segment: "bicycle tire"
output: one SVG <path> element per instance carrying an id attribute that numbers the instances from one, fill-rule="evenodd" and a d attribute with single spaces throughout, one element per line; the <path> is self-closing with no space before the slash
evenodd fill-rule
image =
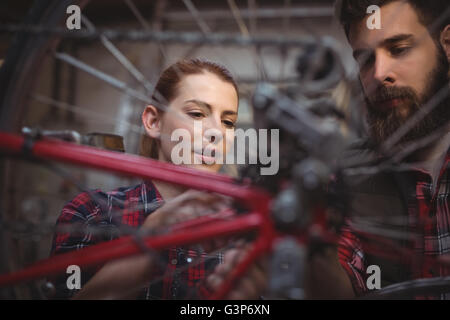
<path id="1" fill-rule="evenodd" d="M 34 77 L 28 76 L 38 73 L 40 65 L 39 63 L 47 50 L 56 47 L 60 39 L 56 37 L 43 34 L 36 35 L 23 31 L 17 33 L 14 37 L 10 47 L 7 52 L 5 60 L 0 70 L 0 129 L 8 131 L 16 132 L 21 128 L 17 127 L 21 113 L 23 112 L 24 104 L 27 97 L 19 93 L 28 91 L 32 89 Z M 35 1 L 29 12 L 24 20 L 24 25 L 38 25 L 47 28 L 53 28 L 60 24 L 66 13 L 67 6 L 74 3 L 74 1 L 68 0 L 46 0 L 42 1 Z M 75 3 L 82 7 L 87 4 L 88 0 L 81 0 Z"/>
<path id="2" fill-rule="evenodd" d="M 5 59 L 0 69 L 0 130 L 11 132 L 20 132 L 20 120 L 26 106 L 27 96 L 21 93 L 27 92 L 33 88 L 36 78 L 32 76 L 39 72 L 41 59 L 50 50 L 58 45 L 60 38 L 44 34 L 36 35 L 22 31 L 15 34 L 6 53 Z M 63 21 L 67 6 L 75 2 L 72 0 L 35 0 L 23 21 L 23 25 L 37 25 L 52 28 L 58 25 Z M 0 247 L 0 273 L 11 272 L 10 263 L 4 226 L 3 208 L 4 204 L 0 203 L 2 210 L 0 217 Z M 8 186 L 6 172 L 9 167 L 8 160 L 1 158 L 0 163 L 0 177 L 2 194 L 6 194 Z M 0 293 L 0 298 L 5 299 L 17 298 L 17 295 L 12 288 L 1 288 Z M 87 4 L 89 0 L 81 0 L 74 3 L 82 7 Z"/>

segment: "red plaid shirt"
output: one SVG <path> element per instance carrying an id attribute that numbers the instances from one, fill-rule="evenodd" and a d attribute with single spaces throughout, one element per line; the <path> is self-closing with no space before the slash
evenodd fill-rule
<path id="1" fill-rule="evenodd" d="M 81 249 L 101 242 L 115 239 L 124 233 L 132 232 L 144 223 L 147 216 L 157 208 L 162 198 L 152 182 L 144 182 L 133 187 L 121 188 L 106 193 L 99 190 L 81 193 L 64 206 L 56 224 L 59 230 L 54 234 L 51 255 L 63 253 Z M 161 253 L 161 261 L 165 261 L 164 267 L 150 280 L 147 288 L 143 290 L 139 298 L 144 299 L 167 299 L 202 298 L 207 291 L 201 286 L 203 279 L 212 272 L 217 264 L 222 262 L 222 254 L 211 255 L 211 256 L 191 250 L 174 247 Z M 67 289 L 66 282 L 66 274 L 55 280 L 57 292 L 56 298 L 69 298 L 77 291 Z M 99 268 L 94 269 L 82 270 L 82 285 L 86 284 Z M 65 227 L 73 227 L 73 232 L 66 232 Z"/>
<path id="2" fill-rule="evenodd" d="M 436 267 L 419 257 L 436 257 L 450 253 L 450 207 L 449 203 L 450 183 L 449 169 L 450 165 L 450 148 L 445 157 L 444 163 L 440 171 L 435 190 L 433 191 L 431 175 L 419 169 L 402 173 L 397 181 L 404 196 L 402 201 L 406 202 L 407 218 L 408 223 L 406 227 L 411 232 L 407 248 L 413 250 L 413 257 L 406 264 L 408 268 L 403 270 L 407 278 L 413 279 L 446 276 L 450 275 L 449 267 Z M 343 230 L 339 246 L 339 258 L 341 264 L 351 279 L 356 294 L 360 295 L 368 292 L 366 282 L 368 275 L 366 271 L 367 265 L 365 249 L 366 244 L 359 231 L 351 228 L 351 220 Z M 450 294 L 443 294 L 439 297 L 426 297 L 433 298 L 450 299 Z M 383 277 L 383 269 L 380 276 Z M 386 246 L 385 252 L 389 251 Z M 405 259 L 402 264 L 405 266 Z"/>

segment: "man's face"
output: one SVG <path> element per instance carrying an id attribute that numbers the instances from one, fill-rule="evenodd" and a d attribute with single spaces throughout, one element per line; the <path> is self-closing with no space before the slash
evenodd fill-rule
<path id="1" fill-rule="evenodd" d="M 408 2 L 395 1 L 381 7 L 381 29 L 369 30 L 366 25 L 366 18 L 351 27 L 349 34 L 349 40 L 353 50 L 353 54 L 360 67 L 360 79 L 365 95 L 367 106 L 367 118 L 370 129 L 370 133 L 375 142 L 382 143 L 394 132 L 441 88 L 448 82 L 448 63 L 442 49 L 437 46 L 427 29 L 420 21 L 415 11 Z M 430 133 L 449 120 L 448 101 L 436 108 L 405 137 L 402 142 L 413 140 Z"/>

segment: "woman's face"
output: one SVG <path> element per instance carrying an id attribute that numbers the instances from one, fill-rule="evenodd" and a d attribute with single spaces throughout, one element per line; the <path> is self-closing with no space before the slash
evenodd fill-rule
<path id="1" fill-rule="evenodd" d="M 214 74 L 209 72 L 184 76 L 178 85 L 176 97 L 172 100 L 167 111 L 163 113 L 159 121 L 160 137 L 160 146 L 158 154 L 159 161 L 174 162 L 172 158 L 174 154 L 178 154 L 179 147 L 174 150 L 174 146 L 180 146 L 180 140 L 170 141 L 174 130 L 180 129 L 190 137 L 190 143 L 186 141 L 189 148 L 190 164 L 183 164 L 189 167 L 217 172 L 223 165 L 213 160 L 220 158 L 225 162 L 225 155 L 234 138 L 234 128 L 237 120 L 238 102 L 237 92 L 231 83 L 224 81 Z"/>

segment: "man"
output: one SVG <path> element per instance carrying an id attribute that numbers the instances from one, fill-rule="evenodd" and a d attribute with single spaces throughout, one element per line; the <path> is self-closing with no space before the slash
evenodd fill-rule
<path id="1" fill-rule="evenodd" d="M 350 298 L 368 293 L 370 289 L 379 287 L 376 280 L 370 283 L 371 266 L 379 267 L 381 287 L 413 279 L 450 275 L 448 268 L 433 263 L 424 257 L 440 259 L 450 251 L 449 160 L 450 137 L 449 132 L 450 108 L 448 93 L 450 50 L 450 16 L 442 17 L 448 6 L 448 0 L 417 1 L 383 0 L 343 0 L 338 3 L 339 18 L 359 66 L 359 77 L 365 99 L 370 143 L 366 143 L 381 161 L 393 150 L 397 150 L 396 156 L 408 169 L 401 171 L 395 169 L 346 177 L 344 185 L 349 186 L 350 204 L 348 224 L 343 230 L 338 248 L 328 248 L 310 258 L 307 276 L 307 298 Z M 367 21 L 373 13 L 367 13 L 367 7 L 377 5 L 380 9 L 381 29 L 369 29 Z M 399 135 L 396 131 L 426 108 L 431 110 L 405 134 Z M 416 141 L 435 136 L 424 145 L 418 145 Z M 428 102 L 434 98 L 440 98 L 432 109 Z M 448 294 L 439 298 L 450 298 Z"/>
<path id="2" fill-rule="evenodd" d="M 450 51 L 450 16 L 442 17 L 448 6 L 448 1 L 344 0 L 338 6 L 340 10 L 339 18 L 359 67 L 359 77 L 365 97 L 367 120 L 371 143 L 382 160 L 384 151 L 397 150 L 396 158 L 405 153 L 401 163 L 408 166 L 406 170 L 399 171 L 394 169 L 373 174 L 349 178 L 346 182 L 350 185 L 351 203 L 349 227 L 344 229 L 339 249 L 340 262 L 351 280 L 354 291 L 357 295 L 367 293 L 373 286 L 367 286 L 369 264 L 379 267 L 381 278 L 381 287 L 411 279 L 450 275 L 448 269 L 432 262 L 431 258 L 439 258 L 450 251 L 449 166 L 449 154 L 450 138 L 449 132 L 450 108 L 448 90 Z M 373 4 L 380 7 L 381 29 L 369 29 L 367 21 L 371 15 L 366 9 Z M 431 109 L 404 134 L 398 135 L 398 130 L 425 109 Z M 435 138 L 419 147 L 418 140 L 435 135 Z M 450 298 L 444 295 L 440 298 Z"/>

